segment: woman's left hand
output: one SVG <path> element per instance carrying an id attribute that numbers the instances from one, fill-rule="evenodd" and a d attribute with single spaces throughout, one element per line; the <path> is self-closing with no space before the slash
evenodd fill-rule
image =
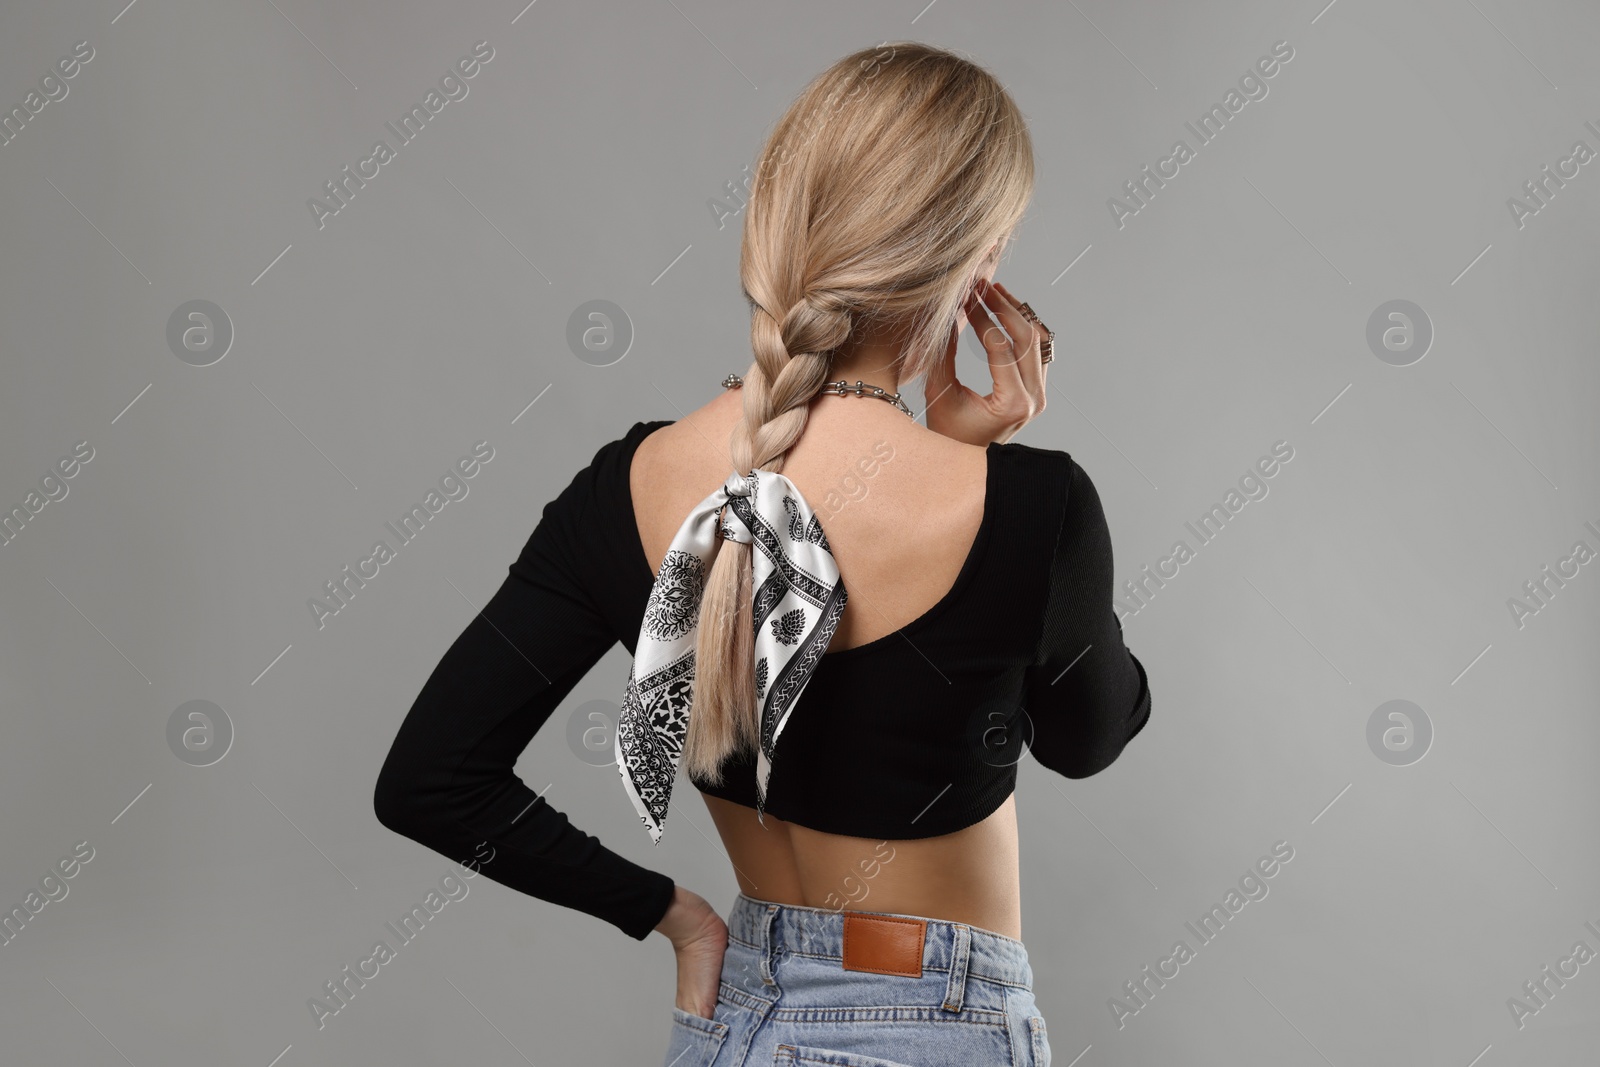
<path id="1" fill-rule="evenodd" d="M 677 985 L 676 1006 L 683 1011 L 708 1019 L 713 1017 L 718 999 L 721 971 L 728 938 L 727 925 L 706 900 L 679 884 L 672 902 L 662 920 L 655 928 L 672 942 L 677 959 Z"/>
<path id="2" fill-rule="evenodd" d="M 948 339 L 942 358 L 926 375 L 926 426 L 942 435 L 974 445 L 1009 441 L 1023 426 L 1046 409 L 1045 369 L 1040 346 L 1046 334 L 1023 315 L 1020 301 L 999 283 L 980 280 L 968 297 Z M 960 330 L 969 321 L 984 347 L 994 388 L 988 395 L 981 395 L 958 380 L 955 365 Z M 998 323 L 987 313 L 986 303 L 1000 319 Z"/>

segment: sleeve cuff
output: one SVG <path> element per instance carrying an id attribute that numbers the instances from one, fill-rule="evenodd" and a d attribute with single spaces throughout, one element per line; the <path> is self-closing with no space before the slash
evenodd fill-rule
<path id="1" fill-rule="evenodd" d="M 1137 724 L 1127 736 L 1129 742 L 1140 733 L 1148 722 L 1152 699 L 1146 672 L 1141 662 L 1130 652 L 1129 654 L 1137 670 L 1140 681 L 1140 691 L 1129 717 L 1137 720 Z"/>

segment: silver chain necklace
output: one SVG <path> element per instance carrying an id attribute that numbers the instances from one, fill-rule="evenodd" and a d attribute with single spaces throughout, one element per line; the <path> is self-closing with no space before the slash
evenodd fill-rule
<path id="1" fill-rule="evenodd" d="M 892 403 L 909 417 L 915 418 L 915 414 L 905 403 L 898 392 L 890 393 L 880 387 L 867 385 L 858 379 L 853 386 L 842 379 L 837 381 L 825 383 L 819 391 L 819 395 L 849 395 L 874 397 Z M 722 381 L 723 388 L 736 388 L 742 386 L 743 382 L 741 375 L 730 373 Z"/>

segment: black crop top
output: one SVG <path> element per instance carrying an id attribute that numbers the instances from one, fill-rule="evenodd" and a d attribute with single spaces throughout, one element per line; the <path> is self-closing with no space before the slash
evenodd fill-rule
<path id="1" fill-rule="evenodd" d="M 1113 607 L 1113 560 L 1106 521 L 1094 485 L 1068 453 L 1013 442 L 988 445 L 986 495 L 979 532 L 952 588 L 930 610 L 892 634 L 823 656 L 783 731 L 769 777 L 766 811 L 777 818 L 830 833 L 894 841 L 949 833 L 983 820 L 1015 790 L 1017 763 L 1025 754 L 1066 777 L 1084 778 L 1109 766 L 1149 719 L 1150 695 L 1144 668 L 1126 647 Z M 642 940 L 658 925 L 673 897 L 674 881 L 612 852 L 531 791 L 512 771 L 523 749 L 581 678 L 620 640 L 632 656 L 654 577 L 637 532 L 628 477 L 637 444 L 666 421 L 636 423 L 624 437 L 603 446 L 544 513 L 499 590 L 438 662 L 401 726 L 375 787 L 375 814 L 385 826 L 456 859 L 490 856 L 481 873 L 530 895 L 595 916 Z M 755 762 L 752 754 L 725 761 L 722 786 L 690 779 L 702 791 L 755 808 Z M 619 778 L 617 803 L 628 805 Z"/>

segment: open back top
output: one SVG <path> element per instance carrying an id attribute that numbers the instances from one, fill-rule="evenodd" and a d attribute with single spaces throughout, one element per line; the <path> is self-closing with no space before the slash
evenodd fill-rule
<path id="1" fill-rule="evenodd" d="M 993 813 L 1015 789 L 1017 762 L 1026 755 L 1066 777 L 1083 778 L 1107 767 L 1149 719 L 1150 695 L 1144 668 L 1125 646 L 1113 606 L 1112 552 L 1105 518 L 1093 483 L 1068 453 L 1014 443 L 988 445 L 986 498 L 978 534 L 953 586 L 931 609 L 892 634 L 823 656 L 790 718 L 768 781 L 765 810 L 779 819 L 833 834 L 892 840 L 937 836 L 965 828 Z M 402 725 L 377 783 L 376 811 L 384 825 L 458 860 L 489 854 L 483 874 L 534 896 L 596 916 L 641 940 L 660 922 L 673 895 L 673 879 L 622 858 L 576 827 L 517 778 L 512 769 L 522 750 L 581 678 L 619 641 L 633 654 L 655 575 L 639 537 L 628 480 L 639 441 L 669 421 L 641 422 L 604 447 L 549 505 L 499 590 L 438 663 Z M 755 755 L 748 752 L 725 761 L 721 786 L 690 777 L 702 792 L 755 808 Z"/>

